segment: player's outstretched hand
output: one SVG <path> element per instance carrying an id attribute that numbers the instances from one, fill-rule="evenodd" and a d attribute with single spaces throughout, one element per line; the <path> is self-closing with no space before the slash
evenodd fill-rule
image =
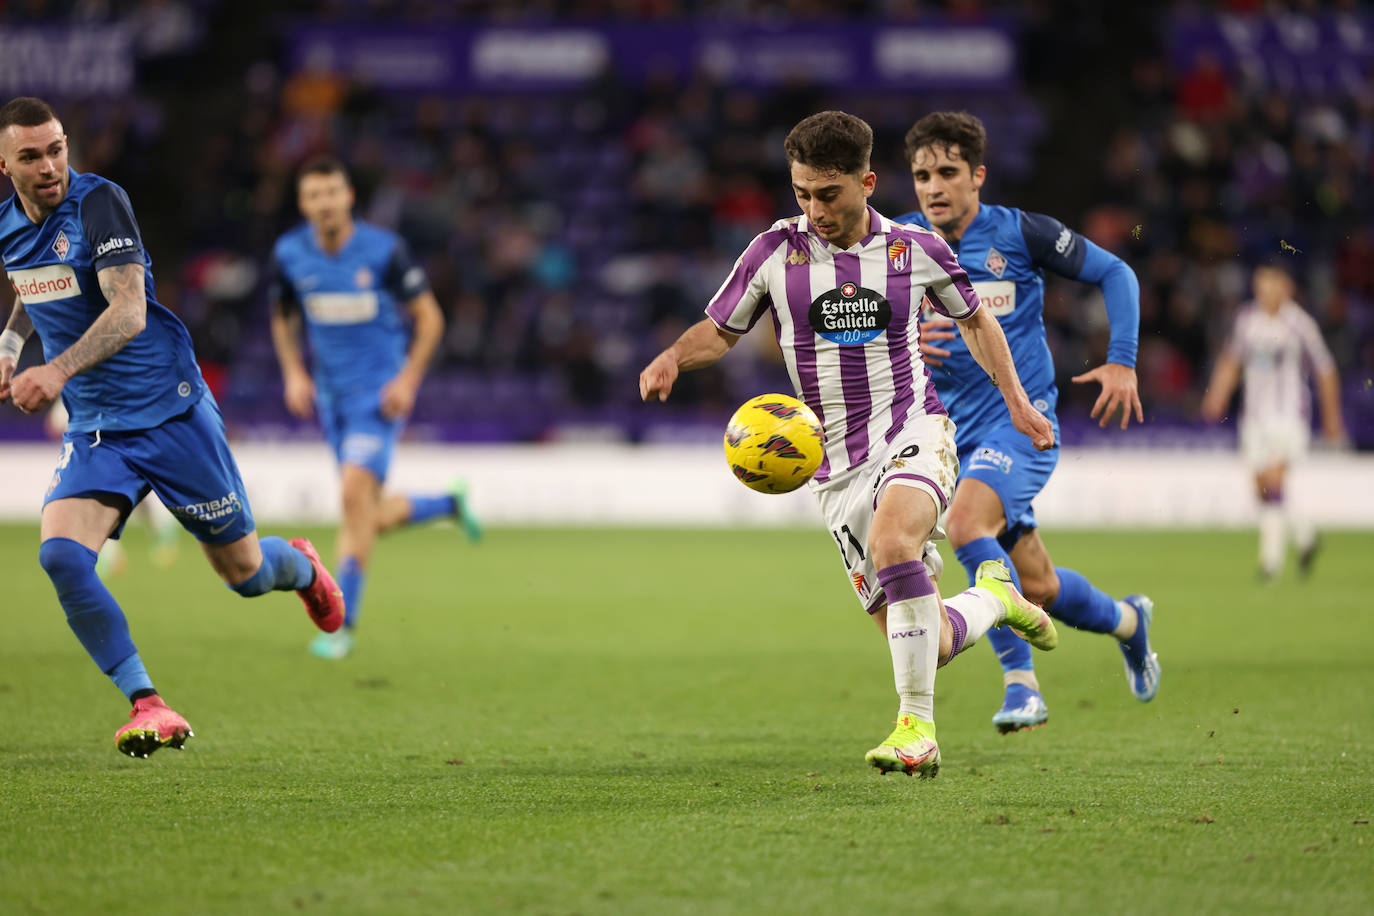
<path id="1" fill-rule="evenodd" d="M 13 376 L 16 365 L 15 361 L 8 357 L 0 357 L 0 403 L 3 403 L 9 399 L 11 395 L 11 380 Z"/>
<path id="2" fill-rule="evenodd" d="M 308 374 L 301 373 L 289 375 L 284 379 L 284 400 L 289 412 L 300 419 L 309 419 L 312 415 L 315 396 L 315 387 L 312 380 Z"/>
<path id="3" fill-rule="evenodd" d="M 944 358 L 950 356 L 950 351 L 934 344 L 938 342 L 950 340 L 959 336 L 955 328 L 955 322 L 951 319 L 942 317 L 923 320 L 919 323 L 919 349 L 926 364 L 934 366 L 942 366 Z"/>
<path id="4" fill-rule="evenodd" d="M 49 363 L 28 369 L 14 377 L 10 385 L 10 395 L 16 404 L 24 413 L 34 413 L 47 408 L 59 397 L 67 377 L 61 370 Z"/>
<path id="5" fill-rule="evenodd" d="M 1072 381 L 1079 384 L 1097 382 L 1101 384 L 1102 389 L 1090 413 L 1091 418 L 1099 420 L 1099 426 L 1104 428 L 1119 407 L 1121 414 L 1121 429 L 1126 429 L 1133 414 L 1139 423 L 1143 423 L 1143 409 L 1138 393 L 1136 372 L 1133 368 L 1114 363 L 1107 363 L 1088 372 L 1073 377 Z"/>
<path id="6" fill-rule="evenodd" d="M 420 381 L 410 372 L 403 370 L 399 374 L 384 385 L 380 393 L 380 409 L 383 416 L 389 419 L 407 418 L 413 409 Z"/>
<path id="7" fill-rule="evenodd" d="M 641 373 L 639 381 L 641 400 L 646 401 L 656 399 L 661 402 L 666 401 L 679 374 L 676 357 L 668 351 L 664 351 L 649 364 Z"/>
<path id="8" fill-rule="evenodd" d="M 1021 404 L 1015 407 L 1008 406 L 1014 428 L 1029 438 L 1037 450 L 1044 451 L 1053 447 L 1055 442 L 1053 425 L 1047 417 L 1032 406 L 1028 400 L 1024 400 Z"/>

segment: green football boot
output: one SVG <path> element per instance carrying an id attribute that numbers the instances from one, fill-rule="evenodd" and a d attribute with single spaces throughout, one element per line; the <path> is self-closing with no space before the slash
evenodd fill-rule
<path id="1" fill-rule="evenodd" d="M 884 773 L 898 771 L 924 778 L 934 778 L 938 773 L 940 762 L 940 753 L 935 738 L 935 726 L 933 722 L 920 721 L 909 715 L 902 715 L 896 723 L 896 728 L 882 743 L 868 752 L 865 758 L 868 763 Z"/>
<path id="2" fill-rule="evenodd" d="M 1054 649 L 1058 643 L 1058 635 L 1053 621 L 1043 609 L 1026 599 L 1016 588 L 1005 564 L 999 560 L 986 560 L 978 566 L 975 578 L 975 587 L 987 589 L 1000 601 L 1004 608 L 1004 622 L 1033 647 L 1046 651 Z"/>

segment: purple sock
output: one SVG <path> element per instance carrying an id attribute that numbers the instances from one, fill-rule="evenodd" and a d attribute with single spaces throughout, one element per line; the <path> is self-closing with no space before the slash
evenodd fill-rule
<path id="1" fill-rule="evenodd" d="M 879 584 L 883 589 L 889 604 L 933 594 L 936 590 L 923 561 L 918 559 L 885 567 L 878 571 Z"/>
<path id="2" fill-rule="evenodd" d="M 950 658 L 957 656 L 962 650 L 967 632 L 966 620 L 961 613 L 952 607 L 946 606 L 946 610 L 953 633 L 953 637 Z"/>

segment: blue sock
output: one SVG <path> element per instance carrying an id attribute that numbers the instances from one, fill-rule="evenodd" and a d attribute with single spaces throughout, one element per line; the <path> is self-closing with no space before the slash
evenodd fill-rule
<path id="1" fill-rule="evenodd" d="M 151 689 L 152 685 L 138 658 L 125 615 L 95 572 L 96 552 L 72 539 L 57 537 L 42 541 L 39 552 L 40 564 L 52 581 L 69 626 L 100 669 L 111 677 L 127 695 L 138 689 Z M 125 665 L 132 657 L 137 667 Z"/>
<path id="2" fill-rule="evenodd" d="M 436 518 L 456 515 L 458 511 L 455 499 L 452 494 L 432 495 L 421 495 L 411 494 L 407 496 L 411 504 L 411 515 L 407 520 L 407 524 L 417 524 Z"/>
<path id="3" fill-rule="evenodd" d="M 314 581 L 314 569 L 305 554 L 279 537 L 271 536 L 259 539 L 263 561 L 256 572 L 244 581 L 228 587 L 246 597 L 257 596 L 273 590 L 295 590 L 307 587 Z"/>
<path id="4" fill-rule="evenodd" d="M 117 664 L 108 674 L 117 687 L 128 697 L 132 700 L 134 693 L 141 690 L 150 690 L 155 689 L 137 652 Z"/>
<path id="5" fill-rule="evenodd" d="M 1121 613 L 1116 600 L 1091 584 L 1081 573 L 1071 569 L 1056 567 L 1060 585 L 1059 593 L 1052 605 L 1044 608 L 1051 615 L 1078 629 L 1100 633 L 1111 633 L 1120 623 Z"/>
<path id="6" fill-rule="evenodd" d="M 343 595 L 346 612 L 343 626 L 350 628 L 355 627 L 360 608 L 362 595 L 366 579 L 366 573 L 355 557 L 350 556 L 343 558 L 338 571 L 337 582 Z"/>
<path id="7" fill-rule="evenodd" d="M 1019 577 L 1009 555 L 995 537 L 982 537 L 974 540 L 955 550 L 956 556 L 965 569 L 969 580 L 969 585 L 973 585 L 978 564 L 988 560 L 999 559 L 1008 567 L 1014 584 L 1020 589 Z M 1004 672 L 1019 670 L 1034 670 L 1029 644 L 1019 637 L 1008 627 L 988 629 L 987 638 L 995 652 Z"/>

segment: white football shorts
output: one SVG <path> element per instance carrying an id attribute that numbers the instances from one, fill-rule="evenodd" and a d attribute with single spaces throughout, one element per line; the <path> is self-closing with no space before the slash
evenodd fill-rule
<path id="1" fill-rule="evenodd" d="M 888 486 L 907 486 L 926 491 L 937 505 L 937 522 L 923 557 L 933 579 L 938 579 L 943 567 L 934 541 L 945 538 L 943 519 L 953 495 L 959 468 L 954 438 L 954 423 L 944 416 L 926 415 L 908 420 L 902 432 L 882 449 L 875 449 L 864 463 L 815 489 L 826 524 L 838 547 L 850 582 L 863 608 L 871 614 L 885 601 L 868 545 L 869 532 L 878 502 Z"/>
<path id="2" fill-rule="evenodd" d="M 1254 473 L 1280 465 L 1291 466 L 1301 461 L 1308 452 L 1311 435 L 1307 422 L 1296 417 L 1273 421 L 1250 421 L 1242 423 L 1239 432 L 1240 445 L 1247 465 Z"/>

